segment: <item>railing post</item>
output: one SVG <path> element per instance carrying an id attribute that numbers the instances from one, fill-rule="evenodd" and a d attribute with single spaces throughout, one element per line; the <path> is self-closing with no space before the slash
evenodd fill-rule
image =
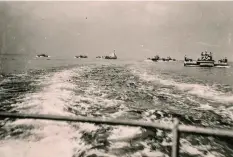
<path id="1" fill-rule="evenodd" d="M 172 157 L 178 157 L 179 155 L 179 143 L 180 145 L 179 136 L 179 131 L 178 129 L 179 121 L 180 120 L 176 119 L 174 121 L 174 126 L 172 131 L 173 137 L 172 152 Z"/>

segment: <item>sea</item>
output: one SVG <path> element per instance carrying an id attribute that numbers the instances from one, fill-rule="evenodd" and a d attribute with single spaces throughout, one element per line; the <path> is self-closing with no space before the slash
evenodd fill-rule
<path id="1" fill-rule="evenodd" d="M 151 62 L 143 60 L 128 60 L 78 59 L 62 59 L 44 58 L 20 59 L 16 57 L 9 57 L 1 60 L 0 91 L 0 112 L 35 114 L 45 114 L 65 116 L 78 116 L 122 120 L 134 120 L 172 125 L 175 118 L 179 119 L 180 124 L 204 127 L 233 129 L 233 64 L 226 68 L 184 67 L 182 62 Z M 137 127 L 98 125 L 87 123 L 78 123 L 24 119 L 8 119 L 0 118 L 0 157 L 120 157 L 167 157 L 171 155 L 172 133 L 167 131 Z M 218 137 L 189 134 L 181 134 L 180 147 L 180 157 L 233 157 L 233 139 L 226 137 Z"/>

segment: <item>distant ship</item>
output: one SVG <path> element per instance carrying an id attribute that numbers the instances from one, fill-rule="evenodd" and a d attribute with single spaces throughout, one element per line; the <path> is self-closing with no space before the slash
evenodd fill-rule
<path id="1" fill-rule="evenodd" d="M 218 67 L 225 67 L 229 66 L 227 58 L 226 57 L 223 59 L 218 60 L 218 63 L 215 63 L 215 66 Z"/>
<path id="2" fill-rule="evenodd" d="M 198 62 L 194 60 L 185 56 L 184 59 L 184 66 L 200 66 L 196 63 Z"/>
<path id="3" fill-rule="evenodd" d="M 155 62 L 165 62 L 176 61 L 176 59 L 172 59 L 170 56 L 166 58 L 159 58 L 161 57 L 157 55 L 152 58 L 148 58 L 148 60 L 151 60 Z"/>
<path id="4" fill-rule="evenodd" d="M 185 56 L 184 62 L 184 66 L 194 65 L 202 67 L 214 67 L 214 63 L 215 61 L 211 58 L 213 58 L 212 55 L 211 51 L 209 55 L 206 50 L 205 55 L 202 51 L 201 55 L 201 59 L 197 58 L 199 59 L 196 61 L 191 60 L 193 59 L 189 59 Z"/>
<path id="5" fill-rule="evenodd" d="M 107 56 L 104 56 L 104 59 L 117 59 L 117 57 L 114 49 L 114 52 Z"/>
<path id="6" fill-rule="evenodd" d="M 73 57 L 75 58 L 88 58 L 88 56 L 84 55 L 80 55 L 78 56 Z"/>
<path id="7" fill-rule="evenodd" d="M 218 63 L 215 63 L 215 60 L 214 62 L 212 54 L 210 51 L 209 55 L 206 50 L 204 54 L 202 51 L 201 56 L 201 60 L 199 57 L 196 62 L 195 60 L 185 57 L 187 56 L 184 57 L 184 66 L 191 66 L 206 67 L 214 67 L 221 66 L 223 67 L 228 66 L 227 60 L 226 58 L 221 60 L 220 59 Z"/>
<path id="8" fill-rule="evenodd" d="M 45 54 L 40 54 L 35 57 L 51 57 Z"/>

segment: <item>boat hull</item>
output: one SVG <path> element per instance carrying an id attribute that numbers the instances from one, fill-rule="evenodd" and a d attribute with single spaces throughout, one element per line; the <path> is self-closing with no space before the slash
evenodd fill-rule
<path id="1" fill-rule="evenodd" d="M 202 63 L 201 62 L 200 67 L 214 67 L 214 64 L 210 63 Z"/>
<path id="2" fill-rule="evenodd" d="M 40 56 L 38 55 L 35 57 L 40 58 L 49 58 L 51 56 Z"/>
<path id="3" fill-rule="evenodd" d="M 112 57 L 106 56 L 105 59 L 113 59 L 113 60 L 118 58 L 116 57 Z"/>
<path id="4" fill-rule="evenodd" d="M 227 63 L 216 63 L 215 66 L 229 66 L 229 64 Z"/>
<path id="5" fill-rule="evenodd" d="M 184 61 L 184 66 L 188 66 L 192 67 L 199 66 L 196 61 Z"/>
<path id="6" fill-rule="evenodd" d="M 214 67 L 214 61 L 198 61 L 197 64 L 201 66 L 199 67 Z"/>

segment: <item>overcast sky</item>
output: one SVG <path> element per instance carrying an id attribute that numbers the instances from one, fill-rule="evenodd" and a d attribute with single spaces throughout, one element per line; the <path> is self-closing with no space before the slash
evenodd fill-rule
<path id="1" fill-rule="evenodd" d="M 233 25 L 233 2 L 119 2 L 106 2 L 100 2 L 5 2 L 7 18 L 5 18 L 7 25 L 7 40 L 4 53 L 12 53 L 29 54 L 34 55 L 40 53 L 45 53 L 52 56 L 68 58 L 80 54 L 85 54 L 91 57 L 95 57 L 99 55 L 105 55 L 111 52 L 115 49 L 119 58 L 133 58 L 137 59 L 151 57 L 157 54 L 164 57 L 169 55 L 178 59 L 182 59 L 185 54 L 196 59 L 202 51 L 208 50 L 214 53 L 215 59 L 227 56 L 231 60 L 233 60 L 233 45 L 232 41 Z M 5 32 L 0 30 L 2 35 Z M 3 31 L 3 25 L 0 27 Z"/>

